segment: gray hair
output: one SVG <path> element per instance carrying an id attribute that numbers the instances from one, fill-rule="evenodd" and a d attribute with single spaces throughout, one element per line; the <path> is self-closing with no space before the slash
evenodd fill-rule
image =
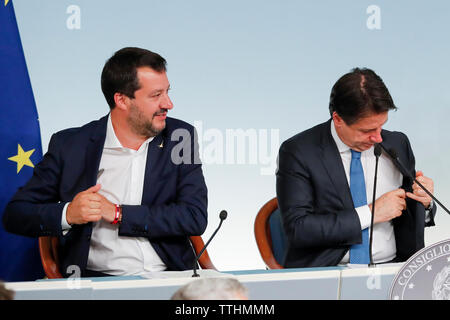
<path id="1" fill-rule="evenodd" d="M 192 281 L 178 289 L 171 298 L 173 300 L 239 300 L 248 299 L 248 291 L 238 280 L 231 278 L 203 278 Z"/>

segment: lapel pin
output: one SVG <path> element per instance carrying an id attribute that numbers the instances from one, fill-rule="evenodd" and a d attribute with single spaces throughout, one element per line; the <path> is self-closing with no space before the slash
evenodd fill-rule
<path id="1" fill-rule="evenodd" d="M 160 145 L 158 145 L 159 148 L 163 148 L 163 140 Z"/>

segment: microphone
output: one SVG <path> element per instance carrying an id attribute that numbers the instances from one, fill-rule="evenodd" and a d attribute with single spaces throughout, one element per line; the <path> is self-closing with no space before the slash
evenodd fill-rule
<path id="1" fill-rule="evenodd" d="M 192 277 L 200 277 L 200 276 L 197 272 L 198 262 L 201 256 L 206 249 L 209 244 L 216 234 L 220 228 L 223 222 L 227 217 L 227 211 L 223 210 L 222 210 L 219 215 L 220 221 L 219 225 L 202 249 L 196 257 L 194 261 L 193 268 L 193 273 Z"/>
<path id="2" fill-rule="evenodd" d="M 399 158 L 395 149 L 391 147 L 388 151 L 382 144 L 380 144 L 383 149 L 390 157 L 393 161 L 396 166 L 403 175 L 406 176 L 411 179 L 418 184 L 421 188 L 423 190 L 438 204 L 450 215 L 450 211 L 428 190 L 414 177 L 416 176 L 411 175 L 406 168 L 402 163 Z"/>
<path id="3" fill-rule="evenodd" d="M 375 170 L 374 181 L 373 193 L 372 204 L 372 211 L 370 227 L 370 234 L 369 253 L 370 261 L 369 266 L 373 266 L 374 265 L 373 260 L 372 250 L 373 236 L 373 232 L 374 220 L 376 193 L 377 179 L 377 175 L 379 158 L 382 152 L 381 146 L 378 143 L 374 145 L 374 154 L 376 158 Z"/>

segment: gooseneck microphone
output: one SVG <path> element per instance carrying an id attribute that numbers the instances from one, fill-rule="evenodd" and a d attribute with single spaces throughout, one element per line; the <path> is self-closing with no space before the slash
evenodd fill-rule
<path id="1" fill-rule="evenodd" d="M 382 152 L 381 146 L 378 143 L 374 145 L 374 154 L 376 158 L 375 170 L 374 181 L 373 191 L 372 206 L 372 211 L 370 227 L 370 233 L 369 252 L 370 262 L 369 266 L 373 266 L 374 265 L 373 260 L 372 250 L 373 236 L 374 216 L 375 210 L 376 190 L 377 182 L 377 175 L 379 158 Z"/>
<path id="2" fill-rule="evenodd" d="M 223 222 L 227 217 L 227 211 L 223 210 L 222 210 L 219 215 L 220 221 L 219 225 L 202 249 L 196 257 L 194 261 L 193 268 L 193 273 L 192 277 L 200 277 L 200 276 L 197 272 L 198 262 L 201 256 L 206 249 L 209 244 L 216 234 L 220 228 Z"/>
<path id="3" fill-rule="evenodd" d="M 388 151 L 382 144 L 380 144 L 383 149 L 389 156 L 392 160 L 395 165 L 404 176 L 406 176 L 411 179 L 418 184 L 421 188 L 423 190 L 438 204 L 450 215 L 450 211 L 428 190 L 417 180 L 415 176 L 411 175 L 411 174 L 402 163 L 398 156 L 397 152 L 394 148 L 390 148 Z"/>

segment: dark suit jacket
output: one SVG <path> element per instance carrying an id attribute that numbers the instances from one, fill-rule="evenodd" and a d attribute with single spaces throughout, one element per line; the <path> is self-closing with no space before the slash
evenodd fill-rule
<path id="1" fill-rule="evenodd" d="M 146 237 L 169 270 L 183 270 L 192 268 L 195 255 L 189 240 L 189 236 L 202 234 L 207 226 L 207 190 L 199 161 L 197 144 L 194 140 L 194 128 L 185 122 L 167 117 L 165 129 L 149 143 L 142 201 L 142 205 L 123 205 L 123 216 L 118 235 L 133 237 Z M 66 235 L 62 236 L 61 221 L 63 206 L 69 202 L 80 192 L 96 184 L 98 171 L 106 135 L 107 116 L 81 127 L 64 130 L 53 135 L 47 152 L 40 163 L 36 166 L 32 177 L 25 186 L 19 189 L 5 209 L 3 220 L 5 229 L 10 232 L 32 237 L 47 236 L 58 236 L 60 244 L 60 270 L 67 277 L 67 266 L 78 265 L 83 273 L 86 267 L 93 224 L 74 225 Z M 171 159 L 172 150 L 180 152 L 186 161 L 176 165 Z M 187 130 L 189 137 L 177 138 L 175 142 L 171 140 L 172 134 L 177 129 Z"/>
<path id="2" fill-rule="evenodd" d="M 352 245 L 362 242 L 360 221 L 353 204 L 349 187 L 340 155 L 331 134 L 330 126 L 331 120 L 298 134 L 282 143 L 279 153 L 279 166 L 277 172 L 277 198 L 289 244 L 285 260 L 284 267 L 312 267 L 337 265 Z M 397 261 L 404 261 L 424 246 L 425 209 L 421 203 L 407 198 L 407 208 L 400 217 L 393 220 L 397 249 Z M 382 130 L 383 145 L 388 149 L 395 148 L 400 159 L 410 172 L 415 173 L 415 160 L 408 138 L 402 133 Z M 402 188 L 412 192 L 412 181 L 404 177 Z M 428 225 L 434 225 L 435 205 Z"/>

